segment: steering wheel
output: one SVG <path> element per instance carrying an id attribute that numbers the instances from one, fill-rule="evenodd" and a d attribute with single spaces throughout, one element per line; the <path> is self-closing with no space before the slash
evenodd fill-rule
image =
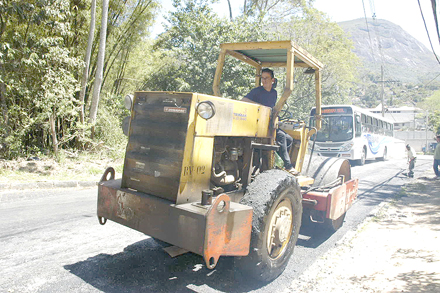
<path id="1" fill-rule="evenodd" d="M 279 121 L 287 120 L 289 119 L 293 119 L 293 113 L 289 111 L 289 107 L 290 108 L 288 104 L 285 104 L 281 110 L 280 111 L 278 115 Z"/>

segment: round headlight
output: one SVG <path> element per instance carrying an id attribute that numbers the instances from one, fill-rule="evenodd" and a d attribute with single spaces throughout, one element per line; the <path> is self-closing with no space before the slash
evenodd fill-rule
<path id="1" fill-rule="evenodd" d="M 133 101 L 133 95 L 129 94 L 125 96 L 124 101 L 124 105 L 127 110 L 131 110 Z"/>
<path id="2" fill-rule="evenodd" d="M 197 105 L 197 112 L 203 119 L 207 120 L 211 118 L 215 115 L 215 108 L 214 104 L 210 101 L 203 101 Z"/>

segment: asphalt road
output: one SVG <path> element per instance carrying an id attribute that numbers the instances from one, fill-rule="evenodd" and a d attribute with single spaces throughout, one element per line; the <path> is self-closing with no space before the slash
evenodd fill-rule
<path id="1" fill-rule="evenodd" d="M 18 199 L 0 202 L 0 292 L 215 292 L 281 292 L 310 265 L 338 242 L 342 237 L 356 228 L 372 211 L 379 203 L 391 198 L 410 179 L 401 174 L 407 166 L 403 159 L 383 162 L 368 162 L 363 166 L 356 166 L 352 168 L 353 177 L 360 177 L 360 188 L 357 200 L 347 214 L 343 227 L 333 234 L 327 232 L 315 226 L 307 226 L 302 228 L 297 246 L 286 270 L 279 278 L 268 284 L 260 284 L 250 280 L 237 277 L 232 268 L 233 258 L 222 257 L 214 270 L 205 269 L 202 257 L 189 253 L 173 258 L 162 250 L 162 245 L 145 235 L 109 221 L 105 226 L 99 225 L 96 216 L 97 188 L 24 191 L 4 191 L 0 194 L 9 199 L 16 195 Z M 416 166 L 416 177 L 421 176 L 424 171 L 432 167 L 432 156 L 419 156 Z"/>

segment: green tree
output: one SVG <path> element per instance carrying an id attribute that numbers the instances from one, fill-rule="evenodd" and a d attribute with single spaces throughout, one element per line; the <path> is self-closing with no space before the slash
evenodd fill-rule
<path id="1" fill-rule="evenodd" d="M 282 18 L 297 14 L 310 5 L 314 1 L 298 0 L 243 0 L 243 15 L 252 16 L 283 19 Z"/>
<path id="2" fill-rule="evenodd" d="M 347 38 L 344 32 L 336 23 L 332 22 L 322 13 L 313 8 L 303 7 L 302 13 L 293 15 L 287 20 L 270 19 L 272 26 L 277 34 L 279 39 L 290 39 L 303 48 L 325 65 L 322 74 L 322 103 L 326 104 L 347 103 L 351 104 L 351 94 L 355 87 L 355 82 L 357 82 L 357 68 L 360 64 L 358 59 L 355 54 L 351 52 L 353 46 L 352 41 Z M 296 69 L 295 87 L 291 98 L 288 102 L 297 117 L 305 118 L 314 104 L 314 75 L 309 75 L 299 74 L 304 70 Z"/>
<path id="3" fill-rule="evenodd" d="M 83 132 L 78 130 L 88 127 L 81 124 L 79 115 L 82 103 L 78 90 L 79 80 L 81 78 L 89 25 L 87 20 L 90 16 L 89 7 L 92 0 L 31 0 L 27 1 L 5 0 L 0 2 L 0 106 L 2 118 L 0 122 L 0 150 L 3 156 L 12 157 L 45 150 L 49 148 L 56 152 L 59 147 L 74 147 L 77 139 Z M 111 0 L 110 5 L 110 25 L 107 34 L 108 53 L 104 61 L 103 88 L 105 96 L 118 84 L 113 94 L 120 94 L 120 89 L 126 84 L 125 70 L 133 59 L 132 52 L 139 51 L 143 40 L 147 35 L 156 11 L 157 1 L 151 0 Z M 96 40 L 92 49 L 90 73 L 94 73 L 96 69 Z M 104 106 L 109 108 L 103 111 L 103 115 L 115 110 L 115 106 L 109 107 L 107 101 L 116 100 L 105 98 Z M 91 91 L 88 86 L 85 97 L 86 103 Z M 87 85 L 93 84 L 92 78 L 87 81 Z M 138 77 L 137 73 L 132 70 L 131 75 Z M 99 117 L 98 124 L 106 120 Z"/>
<path id="4" fill-rule="evenodd" d="M 96 25 L 96 0 L 92 0 L 90 12 L 91 16 L 90 17 L 90 22 L 89 33 L 87 43 L 87 47 L 84 60 L 84 68 L 81 80 L 81 85 L 79 94 L 80 112 L 80 122 L 83 123 L 85 122 L 85 113 L 84 104 L 86 91 L 87 81 L 89 77 L 88 75 L 89 71 L 91 54 L 94 36 L 94 33 Z"/>
<path id="5" fill-rule="evenodd" d="M 427 111 L 428 111 L 429 116 L 428 121 L 430 130 L 431 128 L 436 134 L 440 134 L 440 91 L 435 91 L 431 96 L 427 97 L 424 101 L 419 103 L 418 106 L 423 109 Z"/>
<path id="6" fill-rule="evenodd" d="M 212 85 L 216 68 L 220 44 L 228 42 L 242 42 L 267 40 L 267 36 L 264 32 L 261 21 L 250 20 L 244 16 L 232 22 L 218 16 L 212 9 L 208 1 L 187 1 L 183 4 L 179 1 L 173 1 L 177 11 L 171 13 L 167 20 L 171 23 L 166 31 L 158 39 L 154 46 L 155 62 L 153 71 L 145 80 L 143 89 L 156 90 L 190 91 L 213 94 Z M 250 66 L 246 65 L 239 61 L 231 59 L 227 61 L 227 65 L 222 75 L 221 91 L 224 96 L 236 98 L 247 93 L 253 87 L 255 70 Z"/>
<path id="7" fill-rule="evenodd" d="M 0 141 L 6 146 L 8 156 L 14 156 L 31 151 L 39 150 L 50 145 L 55 152 L 59 143 L 64 143 L 70 134 L 68 129 L 76 114 L 76 106 L 74 97 L 77 81 L 73 74 L 79 67 L 81 61 L 71 54 L 70 50 L 65 45 L 65 39 L 71 35 L 69 19 L 69 0 L 47 0 L 22 2 L 10 1 L 4 1 L 0 3 L 1 16 L 0 55 L 2 56 L 0 78 L 2 93 L 2 105 L 7 108 L 8 119 Z M 50 128 L 51 122 L 57 126 Z"/>
<path id="8" fill-rule="evenodd" d="M 149 34 L 148 30 L 153 24 L 154 18 L 157 12 L 158 5 L 158 1 L 152 0 L 116 0 L 110 1 L 106 48 L 107 46 L 104 62 L 104 68 L 102 86 L 104 92 L 118 95 L 122 95 L 122 89 L 127 90 L 135 90 L 135 88 L 131 88 L 132 80 L 140 78 L 136 72 L 131 72 L 133 75 L 126 76 L 127 68 L 140 61 L 143 66 L 150 66 L 138 58 L 134 53 L 145 47 L 144 43 Z M 92 49 L 94 58 L 91 64 L 89 76 L 94 76 L 97 68 L 97 41 Z M 100 33 L 100 29 L 97 29 L 95 40 L 97 39 Z M 90 87 L 87 92 L 86 103 L 90 94 Z M 93 82 L 93 77 L 89 82 Z"/>

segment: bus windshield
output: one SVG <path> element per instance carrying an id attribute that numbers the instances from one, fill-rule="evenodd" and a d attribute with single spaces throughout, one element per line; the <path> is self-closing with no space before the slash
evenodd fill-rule
<path id="1" fill-rule="evenodd" d="M 351 115 L 341 116 L 343 115 L 335 116 L 337 115 L 325 116 L 325 114 L 322 118 L 322 128 L 318 131 L 316 141 L 321 142 L 340 142 L 349 140 L 353 138 L 353 116 Z M 314 126 L 316 125 L 314 116 L 311 119 L 311 125 Z"/>

